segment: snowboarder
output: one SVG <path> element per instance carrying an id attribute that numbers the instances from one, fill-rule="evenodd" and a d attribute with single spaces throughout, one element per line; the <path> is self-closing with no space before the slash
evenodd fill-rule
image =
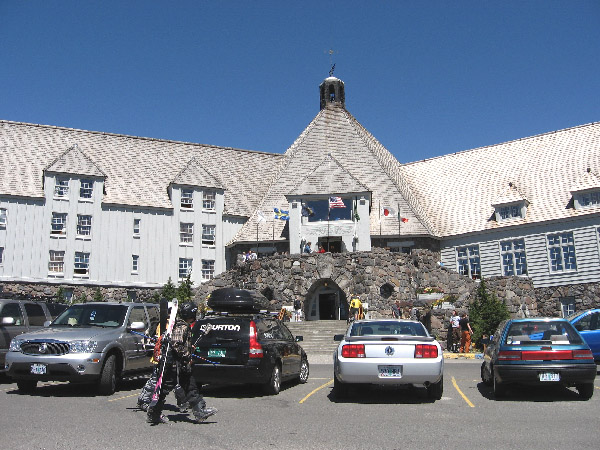
<path id="1" fill-rule="evenodd" d="M 191 331 L 190 324 L 195 321 L 198 308 L 194 303 L 184 303 L 179 310 L 180 320 L 175 323 L 170 337 L 163 337 L 161 348 L 161 356 L 164 360 L 164 369 L 162 382 L 159 388 L 158 400 L 155 405 L 150 404 L 147 414 L 147 421 L 152 424 L 165 423 L 169 421 L 162 413 L 166 397 L 175 386 L 179 379 L 179 384 L 185 393 L 184 401 L 191 409 L 196 421 L 200 423 L 217 412 L 217 408 L 208 408 L 199 391 L 191 371 L 191 360 L 193 348 L 191 340 Z M 210 331 L 210 327 L 206 327 L 205 334 Z M 163 341 L 170 339 L 169 343 Z"/>

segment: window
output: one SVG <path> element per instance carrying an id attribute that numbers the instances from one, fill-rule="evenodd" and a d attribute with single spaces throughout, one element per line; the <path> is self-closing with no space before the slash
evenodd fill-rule
<path id="1" fill-rule="evenodd" d="M 203 194 L 203 209 L 208 210 L 214 210 L 215 208 L 215 200 L 216 196 L 214 191 L 204 191 Z"/>
<path id="2" fill-rule="evenodd" d="M 4 258 L 3 260 L 4 256 L 4 247 L 0 247 L 0 264 L 3 264 Z"/>
<path id="3" fill-rule="evenodd" d="M 503 206 L 499 207 L 499 213 L 501 220 L 505 220 L 513 218 L 521 218 L 522 216 L 521 209 L 521 205 L 509 205 L 507 206 Z"/>
<path id="4" fill-rule="evenodd" d="M 302 202 L 302 217 L 306 217 L 308 222 L 318 222 L 344 220 L 352 220 L 353 218 L 352 211 L 353 213 L 352 200 L 343 198 L 341 200 L 344 205 L 344 207 L 339 206 L 334 208 L 329 208 L 329 199 L 313 200 L 307 200 Z"/>
<path id="5" fill-rule="evenodd" d="M 90 199 L 92 198 L 93 188 L 93 180 L 86 179 L 82 179 L 80 182 L 80 191 L 79 195 L 81 199 Z"/>
<path id="6" fill-rule="evenodd" d="M 68 197 L 69 187 L 69 179 L 65 178 L 56 178 L 56 182 L 54 192 L 54 197 L 57 198 L 66 198 Z"/>
<path id="7" fill-rule="evenodd" d="M 140 233 L 140 227 L 141 219 L 137 218 L 134 218 L 133 225 L 133 233 L 134 237 L 139 237 Z"/>
<path id="8" fill-rule="evenodd" d="M 578 199 L 580 207 L 589 207 L 593 206 L 600 205 L 600 191 L 596 191 L 594 192 L 588 192 L 579 194 Z"/>
<path id="9" fill-rule="evenodd" d="M 202 278 L 206 280 L 213 279 L 214 277 L 214 265 L 215 261 L 213 260 L 202 260 Z"/>
<path id="10" fill-rule="evenodd" d="M 134 322 L 144 322 L 144 329 L 147 330 L 149 325 L 145 310 L 143 306 L 135 306 L 131 310 L 128 321 L 128 327 Z"/>
<path id="11" fill-rule="evenodd" d="M 64 274 L 64 259 L 65 251 L 58 251 L 50 250 L 49 255 L 49 262 L 48 269 L 50 274 Z"/>
<path id="12" fill-rule="evenodd" d="M 179 279 L 185 279 L 192 271 L 192 265 L 193 259 L 179 258 L 179 269 L 178 273 Z"/>
<path id="13" fill-rule="evenodd" d="M 192 244 L 193 242 L 193 223 L 180 223 L 180 243 L 183 244 Z"/>
<path id="14" fill-rule="evenodd" d="M 575 301 L 574 297 L 564 297 L 560 299 L 562 315 L 562 317 L 567 317 L 575 312 Z"/>
<path id="15" fill-rule="evenodd" d="M 92 216 L 88 215 L 77 215 L 77 236 L 91 236 L 91 228 Z"/>
<path id="16" fill-rule="evenodd" d="M 132 255 L 132 271 L 133 273 L 137 273 L 139 268 L 139 255 Z"/>
<path id="17" fill-rule="evenodd" d="M 203 225 L 202 228 L 202 243 L 203 245 L 207 245 L 214 246 L 215 244 L 215 236 L 216 226 L 214 225 Z"/>
<path id="18" fill-rule="evenodd" d="M 181 192 L 181 208 L 192 209 L 193 207 L 193 190 L 189 189 L 182 189 Z"/>
<path id="19" fill-rule="evenodd" d="M 550 256 L 551 272 L 555 272 L 572 271 L 577 269 L 576 264 L 576 259 L 573 235 L 572 231 L 567 233 L 552 234 L 547 236 L 549 255 Z"/>
<path id="20" fill-rule="evenodd" d="M 24 322 L 20 306 L 18 303 L 7 303 L 1 308 L 0 315 L 0 319 L 7 317 L 13 319 L 13 325 L 19 326 L 24 325 Z"/>
<path id="21" fill-rule="evenodd" d="M 66 227 L 67 213 L 60 213 L 52 212 L 51 235 L 66 235 Z"/>
<path id="22" fill-rule="evenodd" d="M 6 229 L 7 223 L 7 209 L 3 208 L 0 208 L 0 230 Z"/>
<path id="23" fill-rule="evenodd" d="M 507 276 L 520 275 L 527 275 L 527 267 L 526 260 L 524 239 L 519 239 L 500 242 L 503 271 L 503 275 Z"/>
<path id="24" fill-rule="evenodd" d="M 459 247 L 457 249 L 458 271 L 461 275 L 468 276 L 473 279 L 479 279 L 481 278 L 479 250 L 478 244 L 473 246 Z"/>
<path id="25" fill-rule="evenodd" d="M 75 252 L 75 263 L 74 274 L 81 276 L 89 276 L 89 261 L 90 253 L 80 252 Z"/>
<path id="26" fill-rule="evenodd" d="M 39 304 L 25 303 L 24 305 L 26 313 L 28 318 L 29 326 L 43 326 L 46 321 L 46 317 L 42 308 Z"/>

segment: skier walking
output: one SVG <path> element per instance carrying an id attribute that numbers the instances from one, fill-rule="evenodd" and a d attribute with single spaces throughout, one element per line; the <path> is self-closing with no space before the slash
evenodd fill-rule
<path id="1" fill-rule="evenodd" d="M 184 404 L 188 404 L 197 422 L 202 422 L 217 412 L 217 408 L 209 408 L 201 395 L 191 372 L 191 357 L 192 353 L 191 330 L 190 324 L 195 321 L 198 307 L 192 302 L 183 304 L 179 311 L 180 320 L 175 323 L 170 338 L 164 337 L 161 347 L 161 358 L 163 358 L 164 368 L 162 382 L 158 389 L 160 390 L 156 404 L 148 406 L 147 417 L 147 422 L 154 424 L 165 423 L 169 421 L 162 413 L 166 397 L 175 386 L 179 379 L 179 384 L 185 393 Z M 209 332 L 211 328 L 207 327 L 205 334 Z M 170 339 L 169 343 L 163 341 L 166 339 Z"/>

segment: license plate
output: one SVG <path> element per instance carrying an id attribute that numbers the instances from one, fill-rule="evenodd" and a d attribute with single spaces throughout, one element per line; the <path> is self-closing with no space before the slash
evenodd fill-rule
<path id="1" fill-rule="evenodd" d="M 211 357 L 218 357 L 222 358 L 226 356 L 226 350 L 222 349 L 209 349 L 208 352 L 208 356 Z"/>
<path id="2" fill-rule="evenodd" d="M 379 377 L 384 378 L 398 378 L 402 377 L 402 366 L 378 366 L 379 373 Z"/>
<path id="3" fill-rule="evenodd" d="M 560 374 L 558 373 L 540 373 L 539 376 L 539 380 L 543 382 L 546 381 L 553 382 L 560 381 Z"/>
<path id="4" fill-rule="evenodd" d="M 32 364 L 31 367 L 30 372 L 31 374 L 40 375 L 45 375 L 47 372 L 47 366 L 44 364 Z"/>

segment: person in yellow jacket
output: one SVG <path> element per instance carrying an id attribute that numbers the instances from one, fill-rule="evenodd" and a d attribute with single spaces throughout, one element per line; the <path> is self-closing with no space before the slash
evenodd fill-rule
<path id="1" fill-rule="evenodd" d="M 350 311 L 349 313 L 351 318 L 352 316 L 354 320 L 355 320 L 359 319 L 361 314 L 362 308 L 362 304 L 360 300 L 357 296 L 353 296 L 350 303 Z"/>

